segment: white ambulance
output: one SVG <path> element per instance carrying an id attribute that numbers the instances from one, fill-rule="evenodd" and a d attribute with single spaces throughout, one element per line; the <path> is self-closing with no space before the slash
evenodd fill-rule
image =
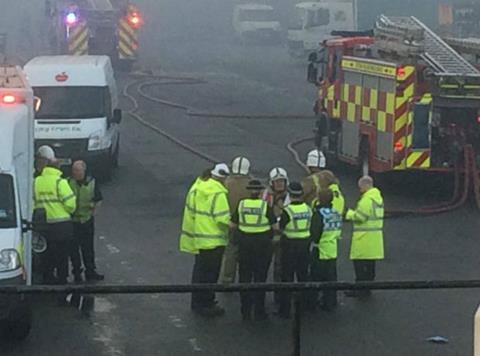
<path id="1" fill-rule="evenodd" d="M 24 75 L 20 68 L 12 66 L 0 66 L 0 141 L 1 145 L 0 154 L 0 285 L 25 285 L 31 283 L 31 234 L 25 222 L 32 217 L 33 164 L 33 121 L 34 115 L 32 90 L 28 84 Z M 30 331 L 31 319 L 30 307 L 23 295 L 0 295 L 0 333 L 6 333 L 13 338 L 21 339 L 27 336 Z"/>
<path id="2" fill-rule="evenodd" d="M 118 92 L 113 70 L 109 57 L 105 56 L 44 56 L 35 58 L 26 64 L 25 71 L 36 96 L 41 100 L 40 108 L 35 117 L 35 148 L 45 145 L 51 146 L 63 165 L 67 166 L 77 159 L 85 160 L 95 175 L 107 180 L 111 178 L 113 168 L 118 165 L 119 147 L 120 139 L 119 126 L 121 119 L 121 112 L 118 108 Z"/>

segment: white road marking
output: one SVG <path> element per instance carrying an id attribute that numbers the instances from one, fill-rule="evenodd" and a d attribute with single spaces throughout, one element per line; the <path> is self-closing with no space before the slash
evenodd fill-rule
<path id="1" fill-rule="evenodd" d="M 94 304 L 94 311 L 96 314 L 96 322 L 94 322 L 95 332 L 96 337 L 92 339 L 102 344 L 104 348 L 104 352 L 106 355 L 117 356 L 125 356 L 126 354 L 118 340 L 122 340 L 120 330 L 118 329 L 119 321 L 116 313 L 112 312 L 113 310 L 117 309 L 117 305 L 106 298 L 96 297 Z"/>
<path id="2" fill-rule="evenodd" d="M 116 254 L 120 253 L 120 250 L 118 248 L 111 244 L 107 244 L 106 246 L 108 250 L 111 254 Z"/>
<path id="3" fill-rule="evenodd" d="M 104 240 L 107 238 L 104 236 L 99 236 L 99 240 Z"/>
<path id="4" fill-rule="evenodd" d="M 170 315 L 169 318 L 172 324 L 177 328 L 185 328 L 186 326 L 186 325 L 181 318 L 175 315 Z"/>
<path id="5" fill-rule="evenodd" d="M 197 341 L 197 339 L 195 338 L 191 338 L 190 337 L 189 342 L 194 352 L 202 352 L 202 349 L 198 346 Z"/>

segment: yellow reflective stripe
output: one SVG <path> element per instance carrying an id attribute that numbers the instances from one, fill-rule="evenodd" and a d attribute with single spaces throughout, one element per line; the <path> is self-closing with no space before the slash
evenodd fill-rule
<path id="1" fill-rule="evenodd" d="M 68 196 L 61 199 L 62 202 L 65 202 L 73 198 L 75 198 L 75 194 L 72 194 Z"/>
<path id="2" fill-rule="evenodd" d="M 193 236 L 195 238 L 212 238 L 225 239 L 226 235 L 222 234 L 206 234 L 194 233 Z"/>
<path id="3" fill-rule="evenodd" d="M 381 231 L 384 229 L 380 227 L 354 227 L 353 231 L 355 232 L 359 232 L 370 231 L 370 232 L 375 231 Z"/>
<path id="4" fill-rule="evenodd" d="M 37 199 L 36 202 L 39 203 L 62 203 L 62 201 L 58 199 Z"/>

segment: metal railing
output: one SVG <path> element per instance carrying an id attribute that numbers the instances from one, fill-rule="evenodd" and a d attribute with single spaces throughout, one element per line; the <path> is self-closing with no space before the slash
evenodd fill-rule
<path id="1" fill-rule="evenodd" d="M 30 295 L 47 294 L 69 294 L 92 295 L 123 294 L 181 294 L 204 291 L 229 293 L 250 291 L 281 292 L 294 292 L 294 313 L 292 325 L 292 356 L 301 356 L 301 299 L 300 292 L 333 290 L 337 291 L 382 290 L 422 290 L 455 289 L 475 289 L 480 288 L 480 280 L 426 280 L 424 281 L 389 281 L 367 282 L 318 282 L 296 283 L 271 283 L 237 284 L 226 285 L 218 284 L 158 285 L 43 285 L 25 286 L 14 285 L 0 286 L 0 296 L 20 294 Z"/>

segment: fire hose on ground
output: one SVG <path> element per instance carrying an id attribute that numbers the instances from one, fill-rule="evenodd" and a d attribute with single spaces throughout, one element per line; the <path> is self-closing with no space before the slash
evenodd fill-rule
<path id="1" fill-rule="evenodd" d="M 192 85 L 207 84 L 205 80 L 192 77 L 162 76 L 153 76 L 148 76 L 149 80 L 139 80 L 126 85 L 123 94 L 132 101 L 133 107 L 129 112 L 131 116 L 143 125 L 149 128 L 190 152 L 211 163 L 215 163 L 221 161 L 209 155 L 196 149 L 147 121 L 137 113 L 139 106 L 138 101 L 127 91 L 134 85 L 138 85 L 136 89 L 138 94 L 145 99 L 158 104 L 185 111 L 187 115 L 193 117 L 239 119 L 257 119 L 261 120 L 276 119 L 307 119 L 312 120 L 312 116 L 289 114 L 284 115 L 266 114 L 237 114 L 209 112 L 202 112 L 190 106 L 156 97 L 147 93 L 145 89 L 149 87 L 168 85 Z M 433 205 L 415 209 L 399 209 L 385 210 L 386 217 L 392 218 L 411 215 L 420 216 L 426 216 L 449 212 L 458 209 L 467 202 L 471 189 L 473 189 L 476 204 L 480 209 L 480 177 L 475 158 L 475 153 L 471 145 L 466 145 L 464 149 L 464 167 L 455 166 L 454 175 L 454 191 L 450 200 Z M 288 143 L 286 147 L 297 164 L 308 174 L 309 171 L 296 149 L 298 145 L 312 140 L 314 138 L 308 137 L 295 140 Z M 463 183 L 461 180 L 463 170 Z"/>

